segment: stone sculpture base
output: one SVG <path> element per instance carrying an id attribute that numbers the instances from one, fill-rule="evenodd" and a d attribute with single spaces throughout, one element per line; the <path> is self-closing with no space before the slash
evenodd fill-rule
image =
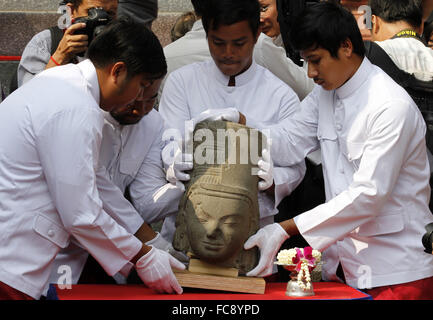
<path id="1" fill-rule="evenodd" d="M 234 268 L 226 268 L 217 266 L 200 260 L 199 259 L 191 258 L 189 262 L 188 271 L 195 273 L 207 274 L 214 275 L 230 277 L 237 277 L 239 272 L 238 269 Z"/>
<path id="2" fill-rule="evenodd" d="M 189 271 L 176 271 L 174 273 L 179 283 L 183 287 L 216 290 L 244 293 L 260 294 L 264 294 L 266 285 L 264 278 L 246 277 L 242 276 L 236 277 L 212 275 L 208 274 L 193 273 Z"/>

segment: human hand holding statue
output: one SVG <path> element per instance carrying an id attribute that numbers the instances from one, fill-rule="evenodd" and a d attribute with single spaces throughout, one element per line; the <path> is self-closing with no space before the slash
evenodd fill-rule
<path id="1" fill-rule="evenodd" d="M 179 284 L 172 270 L 172 268 L 183 270 L 185 269 L 185 265 L 166 252 L 155 247 L 151 246 L 151 250 L 139 258 L 135 265 L 136 270 L 138 275 L 145 285 L 154 290 L 160 293 L 175 293 L 180 294 L 184 291 Z"/>
<path id="2" fill-rule="evenodd" d="M 260 229 L 257 233 L 253 235 L 246 241 L 244 245 L 244 249 L 248 250 L 256 246 L 260 249 L 260 259 L 258 265 L 252 270 L 245 275 L 255 277 L 264 277 L 272 274 L 273 267 L 273 263 L 276 255 L 279 249 L 283 242 L 289 238 L 288 234 L 282 227 L 279 223 L 273 223 L 266 226 Z"/>
<path id="3" fill-rule="evenodd" d="M 178 187 L 183 191 L 185 191 L 185 186 L 184 188 L 183 182 L 190 180 L 190 175 L 186 171 L 193 169 L 193 158 L 192 154 L 182 152 L 182 142 L 180 141 L 173 140 L 163 148 L 162 153 L 162 160 L 166 169 L 166 178 L 169 182 Z"/>
<path id="4" fill-rule="evenodd" d="M 221 120 L 244 124 L 244 126 L 247 118 L 235 108 L 225 108 L 221 109 L 208 109 L 198 115 L 189 121 L 186 132 L 185 142 L 172 140 L 163 150 L 162 155 L 163 161 L 166 168 L 166 180 L 184 190 L 183 182 L 190 181 L 190 175 L 185 172 L 193 169 L 193 154 L 186 152 L 182 152 L 182 145 L 187 145 L 193 138 L 193 132 L 196 125 L 201 122 L 206 120 L 210 120 L 214 121 Z M 267 148 L 262 150 L 262 157 L 258 162 L 259 190 L 262 191 L 269 189 L 273 184 L 273 163 L 270 154 L 270 141 L 268 138 Z"/>

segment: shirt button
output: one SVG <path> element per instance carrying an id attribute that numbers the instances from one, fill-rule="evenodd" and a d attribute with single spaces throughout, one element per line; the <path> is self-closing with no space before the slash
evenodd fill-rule
<path id="1" fill-rule="evenodd" d="M 49 229 L 47 234 L 49 237 L 53 237 L 55 234 L 55 233 L 51 228 L 50 231 Z"/>
<path id="2" fill-rule="evenodd" d="M 341 131 L 342 129 L 342 125 L 341 124 L 337 124 L 336 127 L 337 131 Z"/>

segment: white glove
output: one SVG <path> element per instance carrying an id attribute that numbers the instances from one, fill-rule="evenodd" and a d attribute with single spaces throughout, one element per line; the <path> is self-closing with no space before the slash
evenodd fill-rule
<path id="1" fill-rule="evenodd" d="M 196 124 L 205 120 L 209 120 L 214 121 L 221 120 L 233 122 L 238 123 L 239 121 L 239 116 L 240 118 L 239 111 L 235 108 L 225 108 L 221 109 L 208 109 L 192 119 L 193 121 L 193 129 L 195 128 Z"/>
<path id="2" fill-rule="evenodd" d="M 157 232 L 157 235 L 152 239 L 145 243 L 145 244 L 149 246 L 153 246 L 170 254 L 178 260 L 185 264 L 189 262 L 189 259 L 187 255 L 182 252 L 175 250 L 171 244 L 166 240 L 165 240 L 159 232 Z"/>
<path id="3" fill-rule="evenodd" d="M 162 153 L 162 158 L 164 165 L 166 169 L 166 178 L 169 182 L 178 187 L 183 191 L 185 190 L 184 186 L 182 181 L 190 181 L 190 175 L 184 172 L 193 169 L 193 154 L 183 153 L 181 147 L 182 142 L 176 141 L 172 141 L 163 148 Z"/>
<path id="4" fill-rule="evenodd" d="M 258 265 L 252 270 L 245 275 L 255 277 L 264 277 L 268 275 L 272 274 L 273 267 L 273 263 L 278 250 L 281 246 L 284 241 L 289 238 L 289 236 L 279 223 L 273 223 L 262 228 L 254 235 L 249 238 L 244 245 L 244 248 L 247 250 L 252 248 L 255 246 L 259 247 L 260 251 L 260 259 Z"/>
<path id="5" fill-rule="evenodd" d="M 258 170 L 258 175 L 260 179 L 258 184 L 258 188 L 261 192 L 262 191 L 266 190 L 272 186 L 273 182 L 273 163 L 270 156 L 270 152 L 266 149 L 263 149 L 262 153 L 262 157 L 263 158 L 258 161 L 259 172 Z"/>
<path id="6" fill-rule="evenodd" d="M 138 275 L 144 283 L 144 284 L 158 292 L 163 293 L 176 293 L 181 294 L 183 290 L 179 284 L 171 268 L 182 270 L 185 270 L 185 265 L 180 262 L 166 252 L 152 246 L 152 249 L 138 260 L 135 266 Z"/>

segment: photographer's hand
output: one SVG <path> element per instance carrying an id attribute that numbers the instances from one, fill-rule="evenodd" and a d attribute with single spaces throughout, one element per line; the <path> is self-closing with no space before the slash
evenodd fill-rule
<path id="1" fill-rule="evenodd" d="M 56 50 L 52 56 L 46 67 L 46 69 L 59 65 L 63 65 L 68 63 L 79 53 L 87 50 L 88 42 L 88 36 L 80 34 L 75 35 L 74 33 L 76 30 L 84 28 L 86 26 L 85 23 L 77 23 L 71 25 L 65 32 Z"/>

